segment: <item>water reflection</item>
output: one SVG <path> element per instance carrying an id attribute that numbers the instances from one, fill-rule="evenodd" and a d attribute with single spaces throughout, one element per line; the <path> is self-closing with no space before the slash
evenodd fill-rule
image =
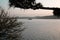
<path id="1" fill-rule="evenodd" d="M 24 26 L 25 27 L 27 28 L 23 33 L 25 39 L 23 40 L 60 40 L 60 20 L 58 19 L 54 20 L 56 19 L 50 19 L 52 20 L 48 19 L 49 20 L 43 19 L 35 19 L 31 20 L 23 20 L 25 21 L 21 20 L 22 21 L 25 23 Z"/>
<path id="2" fill-rule="evenodd" d="M 48 20 L 43 19 L 39 19 L 27 20 L 23 19 L 25 20 L 20 19 L 17 21 L 20 21 L 24 23 L 23 25 L 26 29 L 24 31 L 20 30 L 16 30 L 18 31 L 14 30 L 16 31 L 10 30 L 8 32 L 9 37 L 8 35 L 8 37 L 6 36 L 5 37 L 2 33 L 3 36 L 0 40 L 2 39 L 3 40 L 4 36 L 5 38 L 7 37 L 7 40 L 60 40 L 60 20 L 59 19 L 57 20 L 53 19 L 55 20 L 51 19 L 53 20 L 48 19 Z M 21 28 L 17 28 L 15 29 L 19 29 Z M 4 34 L 6 35 L 8 34 Z M 23 32 L 20 32 L 21 31 Z M 4 40 L 5 40 L 5 39 L 4 38 Z"/>

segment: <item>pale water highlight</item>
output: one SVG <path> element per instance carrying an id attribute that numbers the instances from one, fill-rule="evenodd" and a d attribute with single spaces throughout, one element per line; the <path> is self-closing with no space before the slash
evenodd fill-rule
<path id="1" fill-rule="evenodd" d="M 22 40 L 60 40 L 60 20 L 58 19 L 35 19 L 31 20 L 25 19 L 19 19 L 19 21 L 21 21 L 25 24 L 23 26 L 26 28 L 23 32 L 22 34 L 24 39 Z"/>

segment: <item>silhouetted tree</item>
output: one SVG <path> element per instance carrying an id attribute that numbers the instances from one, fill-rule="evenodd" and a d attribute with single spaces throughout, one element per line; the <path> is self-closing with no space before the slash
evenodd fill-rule
<path id="1" fill-rule="evenodd" d="M 20 37 L 19 40 L 20 40 L 21 36 L 22 38 L 21 33 L 21 32 L 25 29 L 20 26 L 22 26 L 22 22 L 17 22 L 17 19 L 10 19 L 13 18 L 7 15 L 9 13 L 7 13 L 2 9 L 0 9 L 0 40 L 18 40 L 18 35 Z M 18 30 L 18 28 L 19 28 L 19 29 Z"/>
<path id="2" fill-rule="evenodd" d="M 10 4 L 10 6 L 13 6 L 25 9 L 29 9 L 30 8 L 34 5 L 35 1 L 36 0 L 9 0 Z"/>
<path id="3" fill-rule="evenodd" d="M 29 9 L 29 8 L 33 9 L 37 9 L 41 7 L 42 7 L 41 3 L 36 4 L 35 0 L 9 0 L 10 4 L 8 5 L 18 7 L 24 9 Z"/>
<path id="4" fill-rule="evenodd" d="M 53 12 L 54 16 L 58 16 L 59 18 L 60 14 L 60 8 L 53 8 L 43 7 L 41 3 L 36 3 L 35 0 L 9 0 L 10 4 L 10 6 L 13 6 L 25 9 L 29 9 L 30 8 L 35 10 L 38 9 L 44 9 L 53 10 Z"/>

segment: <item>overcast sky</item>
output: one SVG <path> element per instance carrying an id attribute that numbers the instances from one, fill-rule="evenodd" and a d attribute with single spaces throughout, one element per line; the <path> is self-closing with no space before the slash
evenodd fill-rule
<path id="1" fill-rule="evenodd" d="M 52 12 L 54 11 L 50 10 L 41 10 L 43 9 L 35 10 L 29 9 L 24 11 L 24 10 L 17 8 L 13 9 L 15 8 L 12 8 L 8 11 L 10 11 L 11 15 L 18 16 L 45 16 L 52 15 Z M 36 0 L 37 3 L 41 2 L 43 6 L 44 4 L 44 7 L 60 7 L 60 0 Z M 9 2 L 8 1 L 10 0 L 0 0 L 0 6 L 5 9 L 6 9 L 10 6 L 8 6 Z"/>

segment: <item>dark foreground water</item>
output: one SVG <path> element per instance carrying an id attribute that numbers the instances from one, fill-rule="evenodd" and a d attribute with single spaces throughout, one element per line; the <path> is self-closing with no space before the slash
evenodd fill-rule
<path id="1" fill-rule="evenodd" d="M 22 40 L 60 40 L 60 20 L 58 19 L 35 19 L 31 20 L 23 19 L 19 19 L 19 21 L 21 21 L 25 24 L 23 25 L 26 29 L 23 31 L 22 35 L 24 39 Z"/>

